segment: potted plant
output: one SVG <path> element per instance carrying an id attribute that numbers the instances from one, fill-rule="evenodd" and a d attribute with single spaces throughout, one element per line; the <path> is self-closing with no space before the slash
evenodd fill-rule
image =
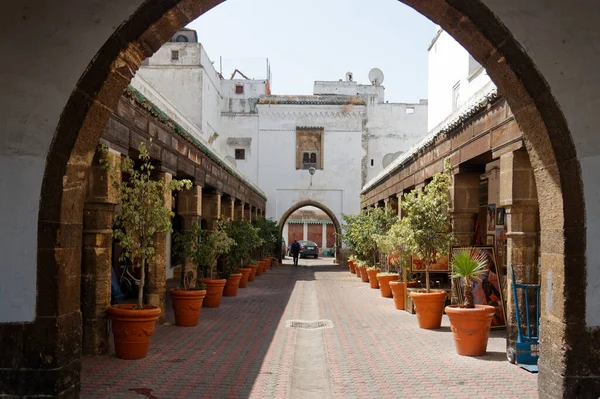
<path id="1" fill-rule="evenodd" d="M 259 266 L 254 262 L 246 263 L 249 259 L 250 254 L 263 243 L 259 235 L 258 229 L 252 226 L 251 223 L 245 220 L 237 220 L 235 221 L 227 221 L 221 223 L 221 227 L 236 244 L 225 256 L 225 265 L 232 270 L 237 270 L 241 272 L 242 276 L 240 282 L 239 287 L 246 287 L 248 281 L 254 281 L 254 276 Z M 247 280 L 243 281 L 246 275 Z"/>
<path id="2" fill-rule="evenodd" d="M 356 259 L 355 255 L 351 255 L 348 257 L 348 261 L 347 261 L 349 269 L 352 274 L 355 274 L 356 272 L 355 267 L 356 267 L 355 263 Z"/>
<path id="3" fill-rule="evenodd" d="M 407 248 L 422 259 L 425 264 L 426 288 L 424 292 L 415 291 L 409 294 L 414 303 L 420 328 L 435 329 L 440 327 L 445 301 L 447 294 L 442 290 L 430 290 L 429 266 L 435 262 L 449 250 L 455 239 L 450 229 L 449 204 L 450 206 L 449 187 L 452 179 L 450 163 L 446 159 L 444 171 L 434 175 L 432 181 L 422 190 L 415 190 L 405 195 L 402 201 L 402 206 L 406 213 L 398 225 L 398 233 L 404 237 Z"/>
<path id="4" fill-rule="evenodd" d="M 276 222 L 262 217 L 253 221 L 253 226 L 258 228 L 258 233 L 263 243 L 255 249 L 257 256 L 262 264 L 263 269 L 262 272 L 266 272 L 271 264 L 273 256 L 275 256 L 276 249 L 281 247 L 279 228 Z"/>
<path id="5" fill-rule="evenodd" d="M 198 274 L 206 288 L 207 293 L 203 303 L 203 307 L 218 307 L 220 304 L 227 278 L 230 273 L 218 273 L 217 267 L 220 257 L 229 252 L 236 246 L 236 242 L 228 236 L 227 232 L 222 227 L 220 222 L 215 230 L 211 231 L 203 230 L 199 230 L 199 242 L 196 250 L 193 256 L 197 265 L 200 265 L 202 272 Z"/>
<path id="6" fill-rule="evenodd" d="M 400 275 L 396 268 L 400 265 L 399 258 L 399 248 L 403 245 L 401 236 L 397 236 L 397 230 L 398 222 L 397 218 L 395 222 L 391 227 L 387 233 L 382 235 L 378 234 L 374 238 L 377 243 L 378 247 L 382 253 L 381 259 L 382 269 L 376 276 L 379 282 L 381 296 L 390 298 L 394 296 L 391 283 L 399 281 Z M 397 285 L 396 290 L 401 289 Z M 404 288 L 404 284 L 402 284 L 402 288 Z"/>
<path id="7" fill-rule="evenodd" d="M 135 167 L 134 162 L 127 156 L 119 166 L 104 164 L 113 174 L 113 185 L 121 204 L 121 211 L 115 215 L 113 237 L 118 240 L 123 250 L 121 257 L 128 259 L 135 268 L 139 268 L 140 275 L 137 304 L 123 304 L 111 306 L 108 311 L 112 324 L 116 355 L 120 359 L 140 359 L 146 356 L 155 325 L 161 310 L 158 306 L 145 305 L 143 302 L 146 268 L 151 268 L 155 255 L 155 235 L 166 233 L 172 229 L 171 221 L 172 213 L 164 204 L 164 196 L 171 196 L 172 191 L 191 187 L 191 182 L 187 180 L 166 182 L 162 180 L 152 180 L 153 167 L 145 143 L 139 145 L 139 166 Z M 124 172 L 130 177 L 126 180 L 121 182 L 120 176 Z"/>
<path id="8" fill-rule="evenodd" d="M 457 287 L 457 291 L 461 293 L 461 287 L 464 291 L 463 295 L 457 295 L 458 304 L 447 306 L 445 310 L 449 318 L 454 338 L 456 350 L 459 355 L 470 356 L 480 356 L 486 353 L 488 339 L 495 308 L 488 305 L 475 305 L 472 288 L 474 283 L 480 280 L 479 276 L 487 272 L 486 268 L 488 260 L 487 255 L 476 248 L 461 249 L 451 258 L 452 279 L 463 279 L 461 285 Z"/>

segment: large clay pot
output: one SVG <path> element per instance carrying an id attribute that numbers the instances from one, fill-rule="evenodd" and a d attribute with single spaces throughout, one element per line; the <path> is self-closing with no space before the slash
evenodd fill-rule
<path id="1" fill-rule="evenodd" d="M 367 268 L 366 266 L 362 266 L 361 269 L 361 278 L 362 282 L 369 282 L 369 277 L 367 272 Z"/>
<path id="2" fill-rule="evenodd" d="M 421 328 L 426 329 L 436 329 L 440 328 L 445 301 L 447 295 L 445 291 L 432 290 L 428 293 L 419 291 L 414 291 L 409 294 L 414 304 L 420 329 Z"/>
<path id="3" fill-rule="evenodd" d="M 260 260 L 259 261 L 259 268 L 261 268 L 261 272 L 265 274 L 268 268 L 268 261 L 266 259 L 262 259 Z"/>
<path id="4" fill-rule="evenodd" d="M 207 278 L 200 281 L 205 284 L 207 293 L 205 298 L 203 302 L 203 307 L 216 307 L 220 306 L 221 299 L 223 294 L 224 287 L 227 281 L 226 279 L 211 279 Z"/>
<path id="5" fill-rule="evenodd" d="M 382 297 L 390 298 L 393 296 L 392 293 L 391 289 L 389 285 L 390 281 L 394 281 L 399 279 L 399 275 L 397 274 L 380 274 L 376 276 L 379 282 L 380 292 Z"/>
<path id="6" fill-rule="evenodd" d="M 194 290 L 171 289 L 169 290 L 172 300 L 172 304 L 175 316 L 176 324 L 180 326 L 196 326 L 198 323 L 198 319 L 201 312 L 202 304 L 206 294 L 206 290 L 192 289 Z"/>
<path id="7" fill-rule="evenodd" d="M 367 273 L 370 284 L 371 289 L 378 289 L 379 287 L 379 283 L 377 277 L 377 273 L 380 273 L 380 269 L 367 269 Z"/>
<path id="8" fill-rule="evenodd" d="M 405 309 L 405 292 L 406 283 L 396 280 L 394 281 L 390 281 L 389 284 L 390 289 L 391 289 L 394 302 L 396 309 L 401 310 Z"/>
<path id="9" fill-rule="evenodd" d="M 248 268 L 240 268 L 239 270 L 242 276 L 239 282 L 238 288 L 246 288 L 249 280 L 249 276 L 252 270 L 250 267 L 246 267 Z"/>
<path id="10" fill-rule="evenodd" d="M 236 296 L 241 278 L 242 278 L 242 273 L 234 273 L 229 276 L 223 290 L 223 296 Z"/>
<path id="11" fill-rule="evenodd" d="M 263 272 L 263 267 L 261 262 L 259 261 L 257 264 L 256 273 L 255 271 L 255 276 L 261 276 Z"/>
<path id="12" fill-rule="evenodd" d="M 491 324 L 495 311 L 494 306 L 482 305 L 475 305 L 475 308 L 470 309 L 457 307 L 456 305 L 446 306 L 445 311 L 449 318 L 456 348 L 458 354 L 465 356 L 480 356 L 486 354 L 488 340 Z"/>
<path id="13" fill-rule="evenodd" d="M 356 277 L 361 278 L 361 274 L 362 266 L 356 265 L 355 268 L 356 273 Z"/>
<path id="14" fill-rule="evenodd" d="M 351 273 L 354 274 L 356 273 L 356 267 L 355 262 L 351 260 L 348 260 L 348 265 Z"/>
<path id="15" fill-rule="evenodd" d="M 245 265 L 252 270 L 251 271 L 249 275 L 248 280 L 250 282 L 254 281 L 256 274 L 257 268 L 258 270 L 258 265 L 256 264 Z"/>
<path id="16" fill-rule="evenodd" d="M 108 314 L 111 320 L 115 349 L 115 354 L 117 358 L 126 360 L 141 359 L 146 357 L 149 347 L 150 340 L 155 328 L 155 324 L 162 310 L 158 306 L 144 305 L 144 310 L 134 310 L 135 304 L 123 304 L 114 306 L 108 308 Z"/>

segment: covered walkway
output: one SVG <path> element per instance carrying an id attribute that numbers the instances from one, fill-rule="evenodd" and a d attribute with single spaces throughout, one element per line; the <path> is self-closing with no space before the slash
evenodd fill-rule
<path id="1" fill-rule="evenodd" d="M 343 267 L 333 264 L 329 257 L 316 260 L 301 260 L 297 269 L 287 264 L 276 266 L 239 291 L 237 297 L 225 297 L 219 308 L 203 308 L 197 328 L 175 327 L 172 313 L 167 314 L 167 324 L 156 328 L 148 357 L 139 361 L 117 360 L 114 355 L 84 358 L 81 397 L 86 398 L 321 398 L 441 398 L 484 397 L 521 398 L 537 397 L 537 376 L 508 363 L 505 357 L 505 331 L 493 331 L 486 356 L 476 359 L 456 355 L 448 321 L 445 316 L 440 331 L 419 330 L 415 316 L 403 311 L 395 310 L 392 299 L 382 298 L 378 290 L 371 289 Z M 308 329 L 288 327 L 292 320 L 314 321 L 319 320 L 332 321 L 332 328 Z"/>

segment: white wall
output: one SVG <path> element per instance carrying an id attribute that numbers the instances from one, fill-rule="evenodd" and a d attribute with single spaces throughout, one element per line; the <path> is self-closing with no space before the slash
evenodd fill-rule
<path id="1" fill-rule="evenodd" d="M 278 221 L 285 212 L 299 202 L 305 200 L 314 200 L 330 208 L 341 222 L 341 213 L 358 213 L 360 209 L 360 179 L 362 148 L 362 120 L 363 106 L 354 106 L 353 112 L 344 112 L 344 106 L 334 105 L 329 106 L 299 105 L 258 105 L 259 121 L 258 157 L 260 158 L 258 184 L 268 196 L 266 216 Z M 324 128 L 323 153 L 323 170 L 317 170 L 310 185 L 310 176 L 307 170 L 296 170 L 296 126 L 312 126 Z"/>
<path id="2" fill-rule="evenodd" d="M 365 166 L 366 178 L 363 184 L 369 181 L 384 169 L 383 160 L 407 151 L 427 133 L 427 118 L 428 106 L 426 102 L 418 104 L 390 103 L 378 104 L 368 107 L 368 117 L 366 125 L 366 132 L 368 139 L 365 144 L 366 148 Z M 412 111 L 415 113 L 407 113 L 407 109 Z M 373 159 L 373 166 L 370 165 Z"/>
<path id="3" fill-rule="evenodd" d="M 383 86 L 366 85 L 359 84 L 355 81 L 341 80 L 343 81 L 314 81 L 313 94 L 318 95 L 342 95 L 368 97 L 371 96 L 375 98 L 377 102 L 383 103 L 385 97 L 384 90 L 385 90 Z"/>
<path id="4" fill-rule="evenodd" d="M 453 88 L 458 82 L 460 85 L 458 106 L 462 105 L 478 91 L 491 81 L 484 68 L 469 79 L 469 53 L 446 32 L 442 31 L 429 49 L 428 56 L 428 116 L 427 131 L 432 130 L 448 116 L 453 112 Z"/>
<path id="5" fill-rule="evenodd" d="M 259 114 L 242 113 L 238 114 L 228 113 L 230 114 L 223 114 L 221 120 L 221 124 L 224 135 L 220 141 L 219 151 L 224 154 L 230 159 L 234 159 L 237 168 L 253 183 L 258 184 L 258 147 L 257 149 L 259 126 Z M 235 160 L 235 149 L 245 149 L 246 160 Z M 228 143 L 227 138 L 235 139 L 239 138 L 251 140 L 250 145 L 235 143 Z"/>

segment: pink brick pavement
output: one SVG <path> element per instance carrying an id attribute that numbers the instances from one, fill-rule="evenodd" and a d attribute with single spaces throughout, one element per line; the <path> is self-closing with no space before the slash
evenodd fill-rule
<path id="1" fill-rule="evenodd" d="M 113 355 L 84 358 L 82 374 L 82 398 L 290 398 L 290 385 L 297 330 L 285 327 L 285 320 L 299 318 L 301 298 L 305 284 L 316 284 L 320 318 L 332 320 L 335 328 L 321 330 L 324 337 L 332 391 L 336 398 L 454 398 L 473 397 L 528 398 L 537 397 L 537 377 L 505 361 L 505 331 L 493 331 L 488 347 L 488 354 L 477 359 L 456 355 L 448 322 L 445 316 L 440 331 L 419 330 L 414 314 L 395 310 L 392 299 L 382 298 L 379 293 L 341 267 L 332 265 L 293 268 L 285 265 L 272 268 L 244 289 L 239 289 L 237 297 L 224 297 L 220 308 L 203 308 L 198 327 L 187 328 L 170 325 L 158 326 L 153 337 L 150 351 L 146 359 L 135 361 L 118 360 Z M 167 313 L 167 322 L 174 323 L 172 312 Z"/>

